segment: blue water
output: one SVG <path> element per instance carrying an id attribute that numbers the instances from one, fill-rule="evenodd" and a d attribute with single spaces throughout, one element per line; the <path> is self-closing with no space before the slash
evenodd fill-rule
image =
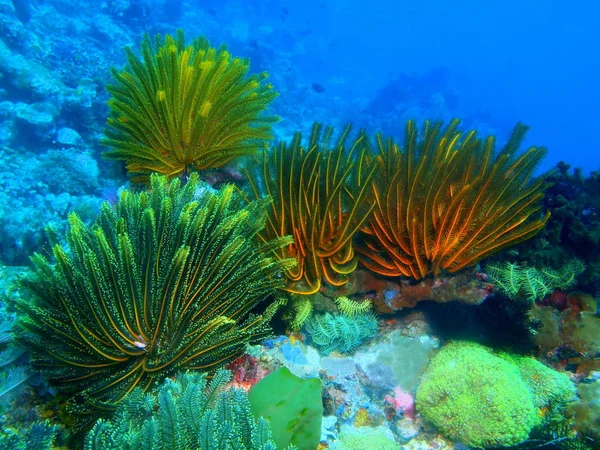
<path id="1" fill-rule="evenodd" d="M 216 20 L 224 20 L 233 35 L 228 41 L 234 49 L 237 38 L 255 39 L 259 47 L 285 53 L 281 57 L 291 65 L 295 83 L 285 89 L 298 92 L 316 82 L 326 90 L 314 100 L 315 106 L 325 106 L 338 96 L 342 104 L 337 108 L 328 107 L 333 120 L 352 121 L 358 126 L 363 126 L 354 113 L 345 109 L 344 105 L 358 101 L 375 117 L 380 110 L 367 108 L 382 89 L 396 80 L 410 79 L 410 96 L 401 87 L 388 93 L 386 100 L 391 103 L 420 103 L 424 108 L 416 111 L 429 118 L 461 117 L 467 124 L 504 138 L 518 120 L 531 127 L 526 144 L 548 147 L 548 155 L 542 167 L 548 170 L 561 159 L 588 172 L 600 166 L 600 147 L 597 138 L 597 112 L 600 107 L 600 92 L 597 75 L 600 70 L 600 55 L 596 49 L 600 34 L 595 21 L 600 11 L 599 2 L 585 1 L 572 5 L 553 0 L 479 2 L 475 0 L 452 2 L 437 0 L 425 2 L 375 0 L 368 2 L 307 0 L 300 2 L 261 2 L 259 7 L 246 8 L 240 3 L 240 17 L 229 16 L 231 2 L 212 6 Z M 383 131 L 396 136 L 402 135 L 404 119 L 414 116 L 414 110 L 400 115 L 397 128 L 388 124 Z M 288 68 L 266 61 L 262 65 L 274 73 Z M 442 93 L 443 101 L 430 100 L 435 93 Z"/>

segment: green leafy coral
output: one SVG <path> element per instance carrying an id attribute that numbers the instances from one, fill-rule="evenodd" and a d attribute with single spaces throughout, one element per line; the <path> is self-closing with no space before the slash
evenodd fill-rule
<path id="1" fill-rule="evenodd" d="M 501 353 L 495 354 L 488 348 L 472 342 L 453 342 L 443 347 L 432 360 L 417 389 L 416 398 L 417 410 L 446 436 L 476 448 L 504 447 L 517 445 L 527 440 L 534 427 L 541 426 L 560 415 L 575 393 L 575 387 L 566 375 L 546 367 L 532 358 Z"/>
<path id="2" fill-rule="evenodd" d="M 486 272 L 494 286 L 510 298 L 514 300 L 519 300 L 523 299 L 532 302 L 539 300 L 551 293 L 556 289 L 566 289 L 575 285 L 577 276 L 584 271 L 585 266 L 581 260 L 577 259 L 571 259 L 565 263 L 557 270 L 546 267 L 540 269 L 533 267 L 529 267 L 515 263 L 506 262 L 498 265 L 491 264 L 486 267 Z"/>
<path id="3" fill-rule="evenodd" d="M 257 420 L 251 411 L 247 395 L 243 390 L 234 388 L 226 389 L 225 385 L 230 380 L 230 373 L 220 368 L 208 384 L 203 373 L 189 372 L 177 375 L 174 379 L 166 379 L 158 390 L 156 395 L 145 393 L 140 389 L 136 389 L 126 397 L 111 420 L 99 420 L 88 434 L 85 441 L 85 450 L 122 450 L 129 449 L 152 450 L 276 450 L 269 424 L 263 417 Z"/>
<path id="4" fill-rule="evenodd" d="M 326 313 L 321 315 L 315 315 L 308 319 L 305 325 L 307 332 L 310 336 L 314 345 L 320 348 L 323 354 L 328 354 L 333 351 L 338 351 L 344 353 L 353 351 L 363 343 L 377 334 L 378 328 L 378 323 L 376 317 L 370 313 L 359 313 L 352 316 L 347 316 L 343 314 L 337 314 Z"/>
<path id="5" fill-rule="evenodd" d="M 308 296 L 296 294 L 290 294 L 286 310 L 283 316 L 283 318 L 289 322 L 291 329 L 296 331 L 300 329 L 312 315 L 314 307 L 312 299 Z"/>
<path id="6" fill-rule="evenodd" d="M 364 301 L 356 301 L 344 296 L 339 297 L 335 298 L 334 302 L 342 313 L 348 316 L 352 317 L 362 313 L 366 313 L 370 311 L 372 307 L 372 303 L 368 300 Z"/>
<path id="7" fill-rule="evenodd" d="M 151 176 L 151 191 L 139 193 L 124 191 L 115 207 L 105 203 L 95 224 L 87 227 L 75 214 L 69 216 L 68 249 L 58 244 L 53 249 L 55 264 L 38 254 L 33 257 L 34 276 L 23 282 L 33 296 L 18 302 L 18 307 L 26 316 L 20 325 L 20 341 L 31 350 L 33 363 L 64 393 L 76 395 L 79 410 L 111 409 L 137 386 L 145 390 L 156 382 L 185 369 L 212 370 L 240 355 L 248 342 L 253 342 L 270 333 L 269 321 L 275 310 L 275 302 L 259 315 L 250 312 L 256 305 L 268 299 L 282 284 L 281 271 L 295 262 L 271 258 L 273 250 L 290 242 L 288 237 L 257 245 L 256 235 L 264 225 L 264 206 L 259 202 L 248 204 L 236 196 L 231 185 L 216 193 L 209 191 L 193 173 L 185 187 L 176 179 L 169 183 L 165 177 Z"/>
<path id="8" fill-rule="evenodd" d="M 204 37 L 196 39 L 190 45 L 186 45 L 183 31 L 179 30 L 176 37 L 170 35 L 154 37 L 154 44 L 147 35 L 141 45 L 141 61 L 130 48 L 125 48 L 128 64 L 124 71 L 112 70 L 116 84 L 106 86 L 112 97 L 109 103 L 111 111 L 104 143 L 112 149 L 104 154 L 108 157 L 126 161 L 128 171 L 133 174 L 135 181 L 145 181 L 150 173 L 156 172 L 170 176 L 186 175 L 193 170 L 221 167 L 236 157 L 255 154 L 265 141 L 271 139 L 271 124 L 279 118 L 261 114 L 277 95 L 266 81 L 267 73 L 247 77 L 250 61 L 231 57 L 224 47 L 212 48 Z"/>

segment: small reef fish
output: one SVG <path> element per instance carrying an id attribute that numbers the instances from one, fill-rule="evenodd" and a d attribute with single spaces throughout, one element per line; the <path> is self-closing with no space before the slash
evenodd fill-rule
<path id="1" fill-rule="evenodd" d="M 312 86 L 313 91 L 314 91 L 318 93 L 323 93 L 325 90 L 325 88 L 321 85 L 317 83 L 312 83 L 311 88 Z"/>

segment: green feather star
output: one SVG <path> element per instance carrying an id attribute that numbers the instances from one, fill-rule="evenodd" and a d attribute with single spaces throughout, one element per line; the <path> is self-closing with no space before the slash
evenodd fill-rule
<path id="1" fill-rule="evenodd" d="M 105 203 L 95 224 L 86 227 L 77 215 L 71 214 L 66 246 L 53 246 L 54 264 L 38 254 L 33 257 L 34 275 L 22 283 L 34 295 L 17 303 L 25 316 L 20 325 L 19 339 L 31 350 L 33 365 L 46 373 L 50 381 L 66 394 L 81 394 L 78 409 L 86 412 L 113 407 L 137 386 L 145 390 L 158 381 L 185 369 L 210 370 L 222 366 L 242 353 L 246 345 L 270 333 L 269 321 L 277 306 L 274 302 L 259 314 L 250 313 L 258 304 L 267 300 L 283 282 L 280 272 L 296 262 L 272 258 L 273 251 L 292 241 L 286 237 L 258 245 L 256 236 L 265 224 L 264 202 L 247 203 L 235 195 L 233 185 L 213 194 L 193 173 L 186 185 L 154 175 L 151 179 L 151 190 L 140 194 L 124 191 L 115 207 Z"/>

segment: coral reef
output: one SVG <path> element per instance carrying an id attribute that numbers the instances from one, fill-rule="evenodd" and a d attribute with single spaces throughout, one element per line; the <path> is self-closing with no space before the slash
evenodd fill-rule
<path id="1" fill-rule="evenodd" d="M 600 334 L 600 319 L 597 314 L 598 301 L 591 296 L 579 293 L 566 294 L 565 302 L 558 305 L 548 304 L 536 304 L 530 311 L 530 315 L 542 325 L 534 337 L 538 353 L 551 363 L 559 367 L 566 367 L 580 378 L 586 377 L 600 370 L 600 342 L 597 338 Z"/>
<path id="2" fill-rule="evenodd" d="M 90 448 L 214 447 L 273 448 L 295 432 L 312 409 L 309 449 L 320 448 L 458 448 L 465 445 L 443 437 L 414 402 L 418 383 L 441 343 L 453 338 L 470 339 L 502 350 L 469 351 L 472 361 L 458 358 L 435 379 L 453 389 L 452 375 L 470 388 L 442 418 L 445 424 L 469 420 L 472 445 L 513 443 L 531 429 L 520 447 L 571 450 L 598 446 L 600 243 L 599 171 L 586 176 L 562 162 L 554 173 L 532 179 L 544 149 L 518 150 L 526 128 L 518 124 L 507 145 L 496 151 L 493 138 L 477 139 L 473 132 L 461 133 L 453 120 L 447 127 L 424 119 L 461 117 L 466 128 L 499 136 L 511 126 L 481 109 L 469 112 L 461 106 L 470 93 L 451 90 L 451 73 L 441 70 L 383 75 L 362 71 L 370 86 L 312 66 L 321 57 L 336 61 L 328 40 L 314 31 L 336 10 L 327 2 L 318 2 L 317 9 L 279 2 L 128 0 L 57 0 L 0 0 L 0 262 L 14 266 L 0 269 L 1 291 L 13 275 L 26 276 L 28 289 L 0 296 L 0 448 L 82 448 L 76 433 L 106 409 L 87 441 Z M 244 392 L 224 389 L 223 363 L 233 371 L 233 386 L 249 390 L 261 380 L 271 382 L 260 395 L 274 410 L 278 425 L 253 420 Z M 146 182 L 154 171 L 180 179 L 167 196 L 133 193 L 128 178 Z M 311 401 L 275 379 L 281 365 L 314 384 Z M 226 42 L 239 59 L 199 38 L 186 45 L 183 35 L 167 35 L 182 25 L 214 42 Z M 537 351 L 537 358 L 575 380 L 580 401 L 567 403 L 574 390 L 564 375 L 544 368 L 532 360 L 505 351 Z M 386 136 L 399 136 L 398 124 L 409 119 L 404 145 L 368 137 L 378 129 Z M 375 338 L 363 342 L 359 323 L 368 309 L 386 318 L 369 318 Z M 19 305 L 19 343 L 28 343 L 32 356 L 16 348 L 13 333 L 15 300 Z M 501 406 L 497 421 L 482 420 L 481 406 Z M 574 291 L 575 257 L 586 263 L 575 287 L 596 297 Z M 98 142 L 104 137 L 114 160 L 100 159 Z M 351 122 L 366 128 L 354 136 L 339 124 Z M 507 276 L 506 261 L 514 261 L 522 278 Z M 35 275 L 23 267 L 35 251 L 50 256 L 34 256 Z M 43 367 L 52 385 L 29 375 Z M 515 402 L 495 383 L 504 376 Z M 314 121 L 340 127 L 340 138 Z M 364 263 L 379 274 L 356 266 L 362 248 Z M 245 201 L 235 195 L 237 187 L 258 203 Z M 521 412 L 521 429 L 508 415 Z M 261 341 L 272 330 L 288 333 Z M 266 71 L 281 97 L 267 84 Z M 426 122 L 421 134 L 413 124 Z M 91 413 L 88 420 L 72 411 Z M 30 388 L 11 398 L 26 383 Z M 434 406 L 449 406 L 445 397 Z M 258 163 L 244 157 L 258 154 Z"/>
<path id="3" fill-rule="evenodd" d="M 490 293 L 489 283 L 476 276 L 475 272 L 467 270 L 459 274 L 429 278 L 417 282 L 413 280 L 399 279 L 394 280 L 376 275 L 362 269 L 358 269 L 354 273 L 351 281 L 337 292 L 342 295 L 360 296 L 368 298 L 372 304 L 374 311 L 380 314 L 393 314 L 400 310 L 417 306 L 419 302 L 431 300 L 440 303 L 447 303 L 456 301 L 473 305 L 481 304 Z"/>
<path id="4" fill-rule="evenodd" d="M 567 414 L 573 418 L 575 422 L 577 430 L 597 444 L 600 440 L 600 381 L 597 376 L 578 385 L 578 392 L 579 402 L 571 404 L 568 409 Z"/>
<path id="5" fill-rule="evenodd" d="M 3 238 L 0 242 L 0 260 L 4 263 L 14 265 L 26 265 L 31 254 L 48 244 L 48 236 L 44 230 L 50 229 L 57 235 L 62 235 L 67 225 L 66 220 L 69 212 L 76 212 L 85 223 L 89 222 L 96 216 L 102 201 L 94 195 L 101 180 L 96 161 L 91 155 L 71 149 L 52 149 L 36 155 L 11 149 L 0 151 L 0 163 L 7 169 L 0 173 L 0 228 Z"/>
<path id="6" fill-rule="evenodd" d="M 570 166 L 562 162 L 557 165 L 557 170 L 548 178 L 553 184 L 546 192 L 544 198 L 544 207 L 551 215 L 544 230 L 539 236 L 543 239 L 529 241 L 517 247 L 517 260 L 531 266 L 559 268 L 565 261 L 575 258 L 585 261 L 586 269 L 578 279 L 578 288 L 594 293 L 600 285 L 600 172 L 594 171 L 587 177 L 583 176 L 580 170 L 570 171 Z"/>

